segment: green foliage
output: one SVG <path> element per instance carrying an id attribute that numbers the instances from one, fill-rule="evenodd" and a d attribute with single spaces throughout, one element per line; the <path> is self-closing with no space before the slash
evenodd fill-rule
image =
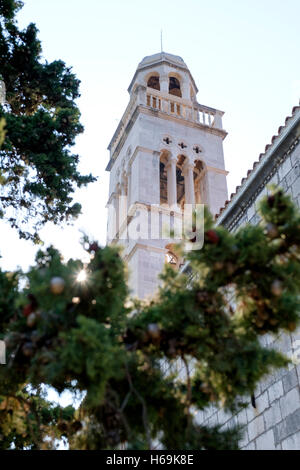
<path id="1" fill-rule="evenodd" d="M 66 429 L 72 430 L 72 423 L 77 422 L 74 418 L 75 414 L 75 410 L 71 407 L 61 407 L 48 402 L 43 393 L 39 390 L 33 390 L 29 391 L 25 388 L 14 394 L 0 398 L 0 427 L 1 433 L 0 446 L 0 450 L 8 450 L 12 448 L 19 450 L 25 449 L 30 450 L 44 449 L 45 450 L 55 448 L 59 439 L 63 438 Z M 44 440 L 46 434 L 48 439 Z"/>
<path id="2" fill-rule="evenodd" d="M 60 60 L 49 63 L 43 61 L 41 44 L 37 37 L 37 27 L 30 23 L 25 30 L 19 30 L 14 15 L 23 3 L 11 0 L 1 0 L 0 5 L 0 68 L 6 87 L 6 103 L 0 106 L 0 123 L 6 122 L 6 132 L 4 142 L 1 133 L 2 145 L 0 152 L 0 216 L 7 219 L 12 227 L 18 230 L 20 236 L 38 241 L 37 230 L 48 221 L 59 223 L 64 220 L 70 220 L 79 215 L 81 206 L 73 201 L 72 194 L 76 188 L 95 180 L 91 175 L 83 176 L 77 170 L 79 156 L 72 153 L 70 149 L 74 145 L 76 136 L 84 130 L 80 122 L 80 113 L 75 101 L 79 96 L 79 81 L 69 68 Z M 16 215 L 11 217 L 11 207 Z M 29 222 L 33 227 L 28 229 Z"/>
<path id="3" fill-rule="evenodd" d="M 262 348 L 259 336 L 294 330 L 299 323 L 299 305 L 298 296 L 300 280 L 299 248 L 300 216 L 288 197 L 274 189 L 274 193 L 263 200 L 261 206 L 262 222 L 258 227 L 247 226 L 232 234 L 221 227 L 214 227 L 210 215 L 206 214 L 204 248 L 184 254 L 189 259 L 192 276 L 177 273 L 169 267 L 162 275 L 163 284 L 157 296 L 148 302 L 130 300 L 126 285 L 126 271 L 117 249 L 112 247 L 101 248 L 95 243 L 85 243 L 91 260 L 85 265 L 77 259 L 64 262 L 59 252 L 52 247 L 37 254 L 36 263 L 26 275 L 0 273 L 0 319 L 7 343 L 8 364 L 0 369 L 0 432 L 3 437 L 2 448 L 54 448 L 57 439 L 66 438 L 71 449 L 115 449 L 124 444 L 130 449 L 150 449 L 156 439 L 167 449 L 237 449 L 242 430 L 238 428 L 225 431 L 218 427 L 204 427 L 195 418 L 197 412 L 213 404 L 235 412 L 245 406 L 260 379 L 275 368 L 287 366 L 289 360 L 275 350 Z M 40 390 L 46 386 L 52 386 L 59 392 L 81 393 L 83 397 L 77 410 L 70 408 L 66 410 L 48 402 Z M 86 280 L 79 281 L 78 275 L 84 269 Z M 21 289 L 18 285 L 20 279 L 27 284 Z M 4 410 L 13 409 L 9 416 Z"/>
<path id="4" fill-rule="evenodd" d="M 2 118 L 0 121 L 0 149 L 4 141 L 5 137 L 5 119 Z M 2 181 L 0 178 L 0 184 L 1 184 L 6 180 L 2 179 Z"/>

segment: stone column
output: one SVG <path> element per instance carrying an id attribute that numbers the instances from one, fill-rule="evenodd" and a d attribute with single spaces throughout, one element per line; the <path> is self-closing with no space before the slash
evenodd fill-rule
<path id="1" fill-rule="evenodd" d="M 177 160 L 175 157 L 171 157 L 167 163 L 166 165 L 167 171 L 167 177 L 168 199 L 168 204 L 170 208 L 173 208 L 177 206 L 177 191 L 176 170 L 176 166 Z"/>
<path id="2" fill-rule="evenodd" d="M 135 90 L 135 93 L 137 97 L 137 104 L 140 105 L 145 105 L 146 103 L 146 87 L 141 85 L 138 85 Z"/>
<path id="3" fill-rule="evenodd" d="M 127 199 L 126 182 L 124 177 L 121 186 L 121 191 L 119 209 L 119 229 L 124 221 L 125 221 L 127 214 Z"/>
<path id="4" fill-rule="evenodd" d="M 129 166 L 127 174 L 127 209 L 129 209 L 131 204 L 131 169 Z"/>
<path id="5" fill-rule="evenodd" d="M 223 129 L 222 122 L 222 117 L 224 113 L 220 111 L 216 111 L 214 118 L 214 120 L 213 127 L 219 129 Z"/>
<path id="6" fill-rule="evenodd" d="M 184 174 L 185 186 L 185 204 L 195 204 L 194 180 L 193 173 L 194 163 L 189 162 L 184 165 L 183 174 Z"/>
<path id="7" fill-rule="evenodd" d="M 190 86 L 188 81 L 187 81 L 185 77 L 184 80 L 182 82 L 181 86 L 182 98 L 188 100 L 190 100 Z"/>
<path id="8" fill-rule="evenodd" d="M 117 225 L 118 227 L 117 204 L 117 195 L 114 191 L 111 195 L 107 205 L 108 213 L 108 221 L 107 242 L 110 244 L 115 237 L 118 230 Z"/>
<path id="9" fill-rule="evenodd" d="M 201 192 L 200 188 L 201 180 L 198 179 L 198 180 L 194 182 L 195 188 L 195 202 L 196 204 L 200 204 L 202 203 L 201 198 Z"/>
<path id="10" fill-rule="evenodd" d="M 169 78 L 167 74 L 164 74 L 160 76 L 160 91 L 163 93 L 168 93 L 169 91 Z"/>

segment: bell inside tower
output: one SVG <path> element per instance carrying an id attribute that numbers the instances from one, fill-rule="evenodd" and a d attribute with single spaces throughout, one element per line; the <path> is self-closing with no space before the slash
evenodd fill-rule
<path id="1" fill-rule="evenodd" d="M 176 95 L 174 96 L 182 97 L 181 89 L 179 80 L 175 77 L 170 77 L 169 82 L 169 94 Z"/>
<path id="2" fill-rule="evenodd" d="M 159 76 L 152 76 L 148 79 L 147 86 L 147 87 L 160 91 L 160 85 Z"/>

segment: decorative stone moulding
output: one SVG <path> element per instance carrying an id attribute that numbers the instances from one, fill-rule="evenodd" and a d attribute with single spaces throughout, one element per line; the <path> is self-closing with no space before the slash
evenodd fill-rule
<path id="1" fill-rule="evenodd" d="M 162 140 L 165 144 L 169 145 L 172 144 L 172 137 L 168 135 L 164 136 Z"/>
<path id="2" fill-rule="evenodd" d="M 178 147 L 182 149 L 183 150 L 187 148 L 187 144 L 183 141 L 181 141 L 178 143 Z"/>
<path id="3" fill-rule="evenodd" d="M 201 154 L 202 152 L 203 154 L 203 150 L 201 146 L 197 144 L 194 144 L 192 148 L 194 153 L 197 155 Z"/>

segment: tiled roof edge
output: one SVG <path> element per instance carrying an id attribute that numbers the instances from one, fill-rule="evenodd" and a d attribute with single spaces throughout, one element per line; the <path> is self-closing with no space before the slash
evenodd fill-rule
<path id="1" fill-rule="evenodd" d="M 259 155 L 258 161 L 255 161 L 252 168 L 248 170 L 246 177 L 242 179 L 241 184 L 237 186 L 235 192 L 231 194 L 230 199 L 226 201 L 224 207 L 221 208 L 219 212 L 215 217 L 217 219 L 223 218 L 225 214 L 229 208 L 239 195 L 239 194 L 254 171 L 258 171 L 261 165 L 267 154 L 271 153 L 279 139 L 287 128 L 292 119 L 296 116 L 297 113 L 300 109 L 300 101 L 298 106 L 293 107 L 291 116 L 287 116 L 285 120 L 285 124 L 279 127 L 277 134 L 273 136 L 271 140 L 271 144 L 267 144 L 265 147 L 265 151 Z M 217 221 L 220 222 L 220 220 Z"/>

